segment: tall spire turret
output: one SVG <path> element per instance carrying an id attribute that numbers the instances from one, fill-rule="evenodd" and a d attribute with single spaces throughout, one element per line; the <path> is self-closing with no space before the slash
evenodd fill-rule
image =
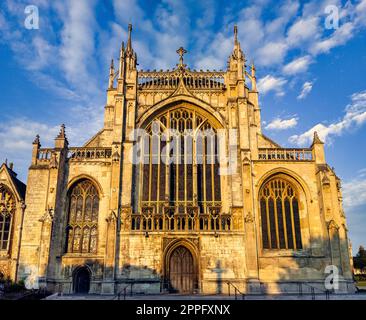
<path id="1" fill-rule="evenodd" d="M 132 47 L 132 35 L 131 37 L 132 31 L 132 24 L 129 24 L 128 27 L 128 38 L 126 52 L 126 70 L 135 70 L 137 63 L 137 56 Z"/>
<path id="2" fill-rule="evenodd" d="M 120 50 L 119 67 L 119 73 L 118 78 L 122 78 L 122 77 L 124 73 L 124 69 L 125 53 L 125 48 L 123 40 L 121 46 Z"/>
<path id="3" fill-rule="evenodd" d="M 108 89 L 113 89 L 114 75 L 114 61 L 112 58 L 111 62 L 109 74 L 109 82 Z"/>
<path id="4" fill-rule="evenodd" d="M 128 36 L 127 49 L 127 53 L 133 54 L 132 43 L 131 35 L 132 31 L 132 24 L 129 24 L 128 27 Z"/>
<path id="5" fill-rule="evenodd" d="M 252 91 L 257 91 L 256 82 L 256 69 L 254 63 L 254 61 L 252 61 L 251 70 L 251 77 L 252 87 Z"/>
<path id="6" fill-rule="evenodd" d="M 231 71 L 236 71 L 238 79 L 243 80 L 245 80 L 244 79 L 245 58 L 243 52 L 241 49 L 240 43 L 238 39 L 238 28 L 236 24 L 234 27 L 234 46 L 233 51 L 230 57 L 229 56 L 228 67 Z"/>
<path id="7" fill-rule="evenodd" d="M 238 29 L 236 24 L 234 27 L 234 42 L 236 46 L 238 43 Z"/>

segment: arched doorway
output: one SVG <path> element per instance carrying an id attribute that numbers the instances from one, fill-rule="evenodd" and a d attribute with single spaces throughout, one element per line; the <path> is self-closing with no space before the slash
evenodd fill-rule
<path id="1" fill-rule="evenodd" d="M 184 246 L 179 246 L 174 249 L 170 255 L 169 260 L 169 272 L 168 272 L 170 287 L 171 291 L 179 293 L 193 293 L 196 286 L 196 277 L 197 279 L 196 268 L 193 256 L 191 252 Z"/>
<path id="2" fill-rule="evenodd" d="M 74 278 L 74 293 L 79 294 L 87 294 L 89 293 L 90 285 L 90 273 L 87 267 L 80 267 L 75 271 Z"/>

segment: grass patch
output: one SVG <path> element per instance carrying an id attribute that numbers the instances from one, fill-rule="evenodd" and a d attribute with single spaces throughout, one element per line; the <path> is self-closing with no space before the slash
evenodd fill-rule
<path id="1" fill-rule="evenodd" d="M 366 287 L 366 281 L 357 281 L 356 284 L 356 286 L 359 286 Z"/>

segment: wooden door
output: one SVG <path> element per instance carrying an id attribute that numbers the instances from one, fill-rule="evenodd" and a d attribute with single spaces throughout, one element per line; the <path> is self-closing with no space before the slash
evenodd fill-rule
<path id="1" fill-rule="evenodd" d="M 171 255 L 169 265 L 169 275 L 170 283 L 172 291 L 180 293 L 193 293 L 196 275 L 194 264 L 193 257 L 191 253 L 185 246 L 180 246 L 175 249 Z"/>
<path id="2" fill-rule="evenodd" d="M 87 269 L 85 268 L 80 268 L 80 270 L 78 270 L 75 276 L 75 285 L 74 289 L 75 293 L 80 294 L 87 294 L 89 293 L 90 285 L 90 275 Z"/>

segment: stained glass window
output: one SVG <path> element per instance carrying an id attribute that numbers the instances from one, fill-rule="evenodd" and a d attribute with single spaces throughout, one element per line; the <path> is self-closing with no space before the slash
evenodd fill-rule
<path id="1" fill-rule="evenodd" d="M 260 204 L 262 235 L 262 245 L 264 249 L 302 249 L 302 246 L 298 197 L 295 188 L 286 180 L 279 178 L 273 178 L 264 185 L 260 192 Z"/>
<path id="2" fill-rule="evenodd" d="M 69 214 L 67 252 L 74 253 L 97 253 L 97 232 L 98 224 L 99 202 L 99 198 L 98 193 L 94 185 L 88 180 L 82 180 L 73 186 L 69 194 L 70 199 Z"/>

